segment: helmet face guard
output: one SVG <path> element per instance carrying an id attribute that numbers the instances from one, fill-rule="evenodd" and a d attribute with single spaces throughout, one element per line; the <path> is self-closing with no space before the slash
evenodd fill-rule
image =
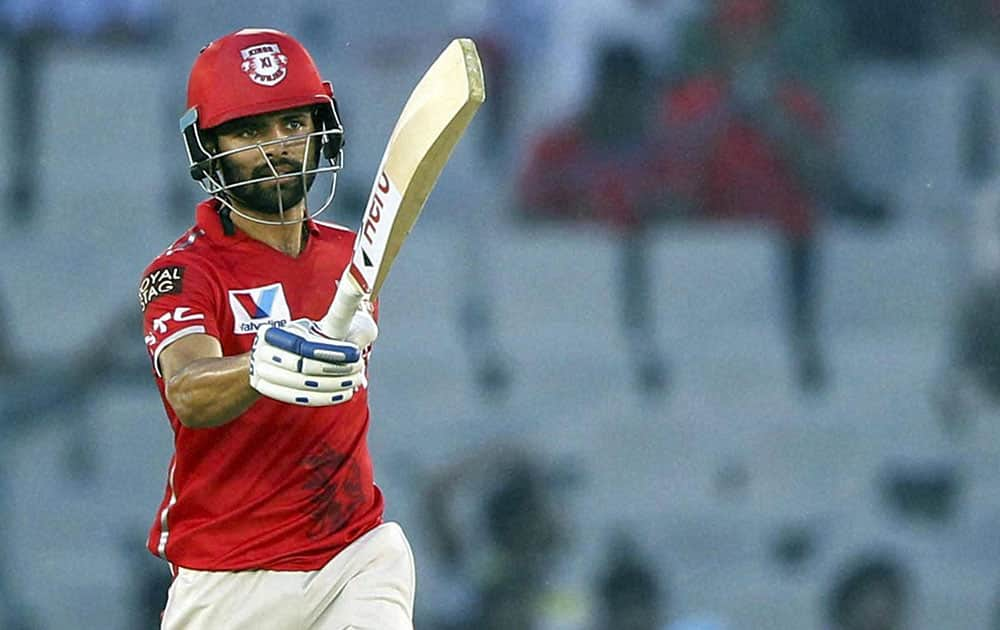
<path id="1" fill-rule="evenodd" d="M 285 33 L 270 29 L 243 29 L 212 42 L 201 51 L 192 68 L 187 88 L 187 111 L 180 121 L 180 128 L 188 157 L 189 172 L 205 191 L 220 201 L 226 208 L 251 221 L 269 224 L 296 223 L 315 216 L 330 206 L 335 192 L 337 175 L 343 164 L 344 133 L 331 83 L 322 80 L 313 59 L 300 43 Z M 314 131 L 250 145 L 229 151 L 217 152 L 214 142 L 208 142 L 213 130 L 223 124 L 237 119 L 306 107 L 312 107 Z M 277 213 L 280 220 L 271 221 L 249 216 L 234 206 L 248 186 L 274 185 L 277 195 Z M 227 181 L 222 166 L 225 158 L 249 151 L 258 154 L 270 171 L 268 175 L 237 181 Z M 278 172 L 267 151 L 275 144 L 304 146 L 302 168 L 294 173 Z M 286 220 L 282 197 L 282 185 L 289 186 L 290 182 L 301 187 L 306 210 L 301 218 Z M 309 189 L 317 175 L 330 175 L 330 190 L 320 208 L 310 212 L 308 206 Z"/>
<path id="2" fill-rule="evenodd" d="M 214 153 L 207 147 L 203 137 L 205 132 L 198 127 L 198 108 L 190 108 L 181 119 L 180 127 L 189 161 L 189 172 L 206 193 L 210 194 L 233 212 L 246 219 L 262 224 L 283 224 L 300 222 L 318 215 L 330 206 L 336 191 L 337 175 L 343 165 L 343 130 L 333 97 L 327 96 L 327 103 L 317 105 L 314 114 L 317 131 L 253 144 L 228 151 Z M 234 206 L 230 197 L 240 197 L 240 188 L 272 182 L 277 190 L 279 220 L 272 221 L 249 216 Z M 258 153 L 271 172 L 267 176 L 227 182 L 221 170 L 221 159 L 248 152 Z M 267 154 L 268 148 L 277 145 L 291 145 L 304 143 L 302 169 L 293 173 L 279 172 Z M 296 178 L 301 183 L 306 211 L 301 218 L 287 220 L 281 198 L 281 186 Z M 321 174 L 329 174 L 329 189 L 321 205 L 312 211 L 308 207 L 308 192 L 314 179 Z"/>

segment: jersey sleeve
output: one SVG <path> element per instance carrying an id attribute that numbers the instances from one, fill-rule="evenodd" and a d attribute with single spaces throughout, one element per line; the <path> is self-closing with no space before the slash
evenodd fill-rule
<path id="1" fill-rule="evenodd" d="M 140 307 L 143 313 L 143 322 L 146 348 L 157 377 L 161 377 L 158 361 L 160 353 L 172 343 L 188 335 L 200 333 L 220 338 L 218 318 L 218 294 L 210 274 L 194 259 L 179 257 L 160 257 L 146 269 L 139 284 L 138 295 Z"/>

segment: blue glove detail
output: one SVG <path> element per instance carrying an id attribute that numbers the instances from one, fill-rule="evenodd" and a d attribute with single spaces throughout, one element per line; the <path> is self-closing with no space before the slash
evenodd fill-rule
<path id="1" fill-rule="evenodd" d="M 270 326 L 258 329 L 250 355 L 249 375 L 250 386 L 265 396 L 281 402 L 305 406 L 325 406 L 349 402 L 356 393 L 367 386 L 365 371 L 366 365 L 362 351 L 354 340 L 342 341 L 325 336 L 312 320 L 301 319 L 290 322 L 282 327 Z M 359 313 L 359 317 L 371 317 L 366 313 Z"/>
<path id="2" fill-rule="evenodd" d="M 361 350 L 353 343 L 331 341 L 330 343 L 310 341 L 298 335 L 281 328 L 272 327 L 265 330 L 265 340 L 269 345 L 280 348 L 297 355 L 331 363 L 353 363 L 359 360 L 361 356 Z"/>

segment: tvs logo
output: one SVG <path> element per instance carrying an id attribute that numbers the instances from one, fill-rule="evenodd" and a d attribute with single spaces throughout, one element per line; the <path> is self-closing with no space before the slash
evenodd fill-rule
<path id="1" fill-rule="evenodd" d="M 269 87 L 275 86 L 283 80 L 287 75 L 288 58 L 280 50 L 277 44 L 258 44 L 241 50 L 241 56 L 243 60 L 241 66 L 242 71 L 253 81 L 258 84 Z"/>
<path id="2" fill-rule="evenodd" d="M 228 292 L 229 303 L 234 319 L 234 334 L 252 334 L 262 327 L 269 325 L 283 326 L 291 320 L 290 311 L 280 282 L 267 286 L 243 290 L 232 290 Z"/>

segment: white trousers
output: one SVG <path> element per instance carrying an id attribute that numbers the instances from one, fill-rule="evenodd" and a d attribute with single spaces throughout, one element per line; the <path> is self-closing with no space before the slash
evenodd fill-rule
<path id="1" fill-rule="evenodd" d="M 388 522 L 377 527 L 354 542 L 318 571 L 202 571 L 180 568 L 170 588 L 161 627 L 165 630 L 411 630 L 415 585 L 415 570 L 412 552 L 404 533 L 396 523 Z"/>

